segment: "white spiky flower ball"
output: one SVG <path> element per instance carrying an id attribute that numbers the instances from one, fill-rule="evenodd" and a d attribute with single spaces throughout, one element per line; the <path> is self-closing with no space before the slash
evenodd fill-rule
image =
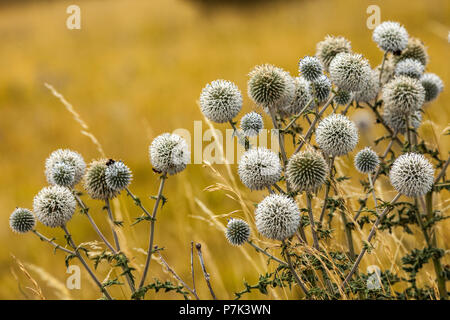
<path id="1" fill-rule="evenodd" d="M 130 169 L 121 161 L 115 161 L 111 159 L 106 163 L 107 167 L 105 171 L 105 177 L 107 185 L 111 190 L 120 191 L 128 187 L 131 182 L 132 178 L 132 173 Z"/>
<path id="2" fill-rule="evenodd" d="M 240 179 L 245 186 L 252 190 L 260 190 L 270 186 L 277 182 L 281 177 L 282 168 L 277 154 L 263 147 L 259 147 L 248 150 L 244 153 L 239 161 L 238 172 Z"/>
<path id="3" fill-rule="evenodd" d="M 243 102 L 241 93 L 238 87 L 233 82 L 220 79 L 207 84 L 202 90 L 200 97 L 200 107 L 203 114 L 210 120 L 218 123 L 222 123 L 230 121 L 238 114 L 242 107 Z"/>
<path id="4" fill-rule="evenodd" d="M 64 162 L 60 162 L 54 164 L 49 171 L 47 176 L 48 182 L 52 185 L 57 185 L 66 187 L 71 188 L 74 186 L 75 180 L 75 167 Z"/>
<path id="5" fill-rule="evenodd" d="M 327 100 L 330 94 L 332 86 L 330 79 L 326 76 L 322 75 L 314 81 L 310 82 L 311 91 L 317 99 L 319 103 Z"/>
<path id="6" fill-rule="evenodd" d="M 440 77 L 433 73 L 425 73 L 420 79 L 420 81 L 425 90 L 425 102 L 429 102 L 437 98 L 437 97 L 443 90 L 444 86 L 443 82 L 440 78 Z"/>
<path id="7" fill-rule="evenodd" d="M 430 191 L 434 182 L 434 169 L 432 165 L 422 154 L 410 153 L 406 153 L 396 159 L 390 171 L 389 175 L 392 186 L 400 193 L 409 197 L 419 197 Z"/>
<path id="8" fill-rule="evenodd" d="M 335 103 L 336 103 L 339 105 L 347 105 L 352 99 L 352 93 L 349 92 L 341 89 L 339 89 L 336 93 L 336 94 L 334 98 Z"/>
<path id="9" fill-rule="evenodd" d="M 358 152 L 354 159 L 354 164 L 356 168 L 359 172 L 367 174 L 367 173 L 371 173 L 375 171 L 379 165 L 380 161 L 378 156 L 376 152 L 369 147 L 367 147 Z"/>
<path id="10" fill-rule="evenodd" d="M 318 43 L 316 47 L 316 55 L 321 62 L 324 67 L 326 71 L 329 71 L 329 67 L 331 62 L 337 54 L 344 52 L 349 53 L 351 52 L 351 46 L 350 41 L 340 36 L 336 37 L 332 36 L 327 36 L 324 40 Z"/>
<path id="11" fill-rule="evenodd" d="M 105 159 L 98 159 L 100 160 L 95 160 L 90 163 L 85 175 L 83 183 L 84 187 L 88 194 L 92 199 L 105 200 L 112 199 L 118 195 L 118 191 L 114 189 L 110 188 L 107 182 L 106 175 L 106 171 L 111 160 Z"/>
<path id="12" fill-rule="evenodd" d="M 363 90 L 365 85 L 370 79 L 372 75 L 372 70 L 367 60 L 363 58 L 363 56 L 359 54 L 349 53 L 339 53 L 332 61 L 329 68 L 331 81 L 337 85 L 341 89 L 352 92 Z"/>
<path id="13" fill-rule="evenodd" d="M 293 155 L 289 160 L 286 171 L 287 180 L 293 189 L 300 192 L 305 191 L 312 192 L 316 190 L 325 183 L 328 171 L 328 166 L 325 160 L 320 153 L 312 150 L 301 152 L 299 152 Z"/>
<path id="14" fill-rule="evenodd" d="M 321 149 L 329 156 L 340 156 L 345 155 L 353 150 L 358 142 L 358 131 L 354 123 L 345 116 L 338 114 L 334 114 L 327 117 L 320 122 L 316 130 L 316 141 Z"/>
<path id="15" fill-rule="evenodd" d="M 395 55 L 393 56 L 393 60 L 396 64 L 397 63 L 402 60 L 410 58 L 413 59 L 417 60 L 421 62 L 423 66 L 427 65 L 429 59 L 428 55 L 427 50 L 423 43 L 420 39 L 410 37 L 407 44 L 406 48 L 402 51 L 400 55 Z"/>
<path id="16" fill-rule="evenodd" d="M 225 233 L 226 237 L 230 244 L 237 246 L 243 245 L 245 243 L 249 240 L 251 232 L 248 224 L 246 221 L 239 219 L 235 219 L 233 218 L 228 221 L 227 227 Z"/>
<path id="17" fill-rule="evenodd" d="M 305 57 L 299 61 L 299 72 L 305 79 L 309 81 L 313 81 L 315 80 L 323 74 L 323 67 L 320 61 L 317 57 L 305 56 L 307 57 Z"/>
<path id="18" fill-rule="evenodd" d="M 241 120 L 240 126 L 245 136 L 251 137 L 253 136 L 257 136 L 264 127 L 264 124 L 263 119 L 261 115 L 255 112 L 251 112 L 244 115 Z"/>
<path id="19" fill-rule="evenodd" d="M 258 205 L 255 214 L 255 221 L 257 230 L 265 237 L 275 240 L 284 240 L 294 235 L 300 223 L 300 213 L 296 203 L 293 199 L 287 196 L 278 194 L 272 194 L 263 199 Z"/>
<path id="20" fill-rule="evenodd" d="M 52 228 L 65 226 L 65 225 L 72 217 L 76 208 L 76 201 L 74 196 L 68 188 L 59 186 L 44 187 L 34 198 L 33 205 L 33 210 L 38 220 L 44 225 Z"/>
<path id="21" fill-rule="evenodd" d="M 45 168 L 45 173 L 49 184 L 54 184 L 55 181 L 53 180 L 54 166 L 60 163 L 63 163 L 74 168 L 75 173 L 72 187 L 80 182 L 84 174 L 86 167 L 85 161 L 82 156 L 78 153 L 74 151 L 67 149 L 58 149 L 50 154 L 50 156 L 46 159 Z"/>
<path id="22" fill-rule="evenodd" d="M 378 71 L 376 71 L 372 70 L 371 76 L 369 80 L 365 83 L 364 87 L 362 90 L 355 92 L 354 97 L 355 101 L 360 102 L 370 102 L 374 100 L 380 90 L 379 81 L 379 75 Z"/>
<path id="23" fill-rule="evenodd" d="M 398 109 L 386 106 L 383 111 L 383 118 L 387 125 L 395 132 L 402 134 L 406 133 L 406 116 L 408 117 L 409 125 L 412 128 L 416 129 L 420 127 L 422 119 L 422 114 L 420 110 L 415 111 L 412 115 L 406 115 Z"/>
<path id="24" fill-rule="evenodd" d="M 421 62 L 415 59 L 409 58 L 408 58 L 398 62 L 395 68 L 395 75 L 402 75 L 417 79 L 419 79 L 422 75 L 424 71 L 424 67 Z"/>
<path id="25" fill-rule="evenodd" d="M 10 227 L 14 232 L 19 233 L 26 233 L 34 229 L 35 228 L 36 220 L 34 215 L 29 209 L 21 208 L 16 208 L 10 216 L 9 223 Z"/>
<path id="26" fill-rule="evenodd" d="M 249 74 L 248 89 L 248 95 L 256 104 L 265 108 L 266 112 L 273 108 L 276 112 L 278 108 L 283 107 L 290 102 L 293 98 L 295 87 L 293 79 L 287 72 L 282 69 L 269 64 L 257 65 Z"/>
<path id="27" fill-rule="evenodd" d="M 386 108 L 394 108 L 405 114 L 413 114 L 422 107 L 425 99 L 425 90 L 419 80 L 404 76 L 397 76 L 383 87 L 382 97 Z"/>
<path id="28" fill-rule="evenodd" d="M 382 50 L 389 52 L 398 52 L 403 50 L 407 47 L 409 37 L 408 33 L 405 28 L 397 22 L 387 21 L 378 25 L 374 30 L 372 38 Z"/>
<path id="29" fill-rule="evenodd" d="M 311 99 L 312 97 L 310 86 L 310 82 L 302 77 L 297 77 L 294 79 L 295 87 L 295 91 L 294 98 L 290 106 L 291 110 L 290 110 L 292 114 L 297 114 L 302 111 Z M 306 111 L 310 110 L 315 106 L 312 102 L 309 107 Z"/>
<path id="30" fill-rule="evenodd" d="M 176 134 L 164 133 L 155 138 L 150 145 L 149 150 L 150 159 L 153 166 L 157 171 L 166 172 L 171 175 L 181 172 L 185 169 L 190 160 L 190 153 L 189 148 L 186 142 L 183 138 Z"/>

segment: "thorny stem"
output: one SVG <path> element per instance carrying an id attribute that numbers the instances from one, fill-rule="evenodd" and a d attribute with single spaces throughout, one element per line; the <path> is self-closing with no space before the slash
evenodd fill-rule
<path id="1" fill-rule="evenodd" d="M 64 231 L 67 237 L 68 242 L 72 247 L 75 251 L 74 253 L 83 265 L 88 272 L 91 277 L 103 293 L 107 299 L 112 300 L 112 298 L 105 287 L 102 284 L 95 275 L 94 273 L 81 255 L 78 248 L 75 244 L 70 233 L 65 225 L 61 226 L 61 227 Z"/>
<path id="2" fill-rule="evenodd" d="M 150 228 L 149 238 L 149 242 L 146 261 L 144 269 L 141 280 L 139 286 L 140 290 L 144 285 L 145 281 L 149 268 L 153 251 L 154 234 L 156 218 L 156 214 L 161 200 L 163 196 L 162 194 L 165 182 L 167 178 L 167 173 L 163 173 L 163 175 L 159 178 L 161 179 L 158 193 L 156 199 L 151 217 Z"/>
<path id="3" fill-rule="evenodd" d="M 434 184 L 437 184 L 442 177 L 444 177 L 444 176 L 446 172 L 446 170 L 450 162 L 450 157 L 448 157 L 446 161 L 442 167 L 441 171 L 436 178 L 434 182 Z"/>
<path id="4" fill-rule="evenodd" d="M 326 183 L 325 196 L 324 201 L 321 212 L 319 220 L 321 224 L 323 222 L 324 214 L 325 214 L 327 201 L 331 185 L 331 184 L 333 181 L 333 175 L 334 157 L 330 157 L 329 160 L 329 172 L 330 178 L 328 182 Z"/>
<path id="5" fill-rule="evenodd" d="M 275 183 L 274 182 L 273 187 L 279 191 L 281 193 L 286 194 L 286 192 L 280 187 Z"/>
<path id="6" fill-rule="evenodd" d="M 308 212 L 311 228 L 311 230 L 313 238 L 313 247 L 317 250 L 321 249 L 319 247 L 319 245 L 318 238 L 315 225 L 313 211 L 312 212 L 311 197 L 312 197 L 310 193 L 308 191 L 306 194 L 306 197 Z"/>
<path id="7" fill-rule="evenodd" d="M 284 261 L 283 261 L 277 258 L 255 244 L 250 240 L 249 239 L 248 243 L 259 252 L 262 253 L 271 259 L 279 263 L 280 264 L 288 266 L 287 265 Z"/>
<path id="8" fill-rule="evenodd" d="M 312 97 L 308 102 L 297 115 L 294 116 L 294 117 L 287 126 L 283 129 L 281 130 L 285 132 L 286 131 L 290 128 L 305 111 L 312 103 L 314 101 L 314 97 Z"/>
<path id="9" fill-rule="evenodd" d="M 109 199 L 106 199 L 105 202 L 105 207 L 107 211 L 108 217 L 111 223 L 111 228 L 115 244 L 116 247 L 119 252 L 121 251 L 120 244 L 117 234 L 115 230 L 115 226 L 116 226 L 113 215 L 111 210 L 110 203 Z"/>
<path id="10" fill-rule="evenodd" d="M 69 254 L 75 255 L 75 252 L 66 248 L 63 247 L 53 241 L 53 240 L 46 237 L 40 233 L 36 230 L 32 230 L 32 232 L 38 236 L 42 241 L 45 241 L 51 244 L 52 245 L 57 249 L 59 249 Z"/>
<path id="11" fill-rule="evenodd" d="M 135 204 L 149 217 L 151 217 L 150 213 L 148 211 L 142 204 L 139 198 L 132 193 L 129 189 L 128 187 L 124 189 L 126 190 L 128 195 L 133 199 Z"/>
<path id="12" fill-rule="evenodd" d="M 217 298 L 212 288 L 210 281 L 210 275 L 207 271 L 204 262 L 201 249 L 201 245 L 202 244 L 198 243 L 196 245 L 197 252 L 202 269 L 204 276 L 206 282 L 212 297 L 215 300 L 217 300 Z"/>
<path id="13" fill-rule="evenodd" d="M 193 246 L 193 241 L 191 241 L 191 248 L 190 257 L 191 271 L 193 287 L 193 291 L 196 293 L 197 292 L 196 287 L 195 279 L 194 262 L 194 254 L 193 250 L 194 244 Z"/>
<path id="14" fill-rule="evenodd" d="M 352 235 L 352 231 L 350 227 L 348 225 L 348 221 L 345 213 L 344 210 L 340 210 L 342 221 L 344 225 L 346 236 L 349 252 L 349 256 L 352 261 L 354 261 L 355 257 L 355 253 Z"/>
<path id="15" fill-rule="evenodd" d="M 295 280 L 305 295 L 308 296 L 308 290 L 301 280 L 296 272 L 291 260 L 290 255 L 288 251 L 288 248 L 284 240 L 283 239 L 282 243 L 285 248 L 285 252 L 284 255 L 285 255 L 288 266 Z"/>
<path id="16" fill-rule="evenodd" d="M 231 119 L 229 122 L 237 138 L 243 140 L 245 144 L 245 150 L 247 150 L 251 148 L 251 146 L 247 137 L 243 137 L 236 127 L 234 122 Z"/>
<path id="17" fill-rule="evenodd" d="M 371 173 L 369 173 L 368 176 L 370 186 L 372 195 L 374 202 L 376 212 L 378 213 L 378 208 L 376 195 L 374 187 L 374 184 L 372 180 Z"/>
<path id="18" fill-rule="evenodd" d="M 351 107 L 354 100 L 355 99 L 351 99 L 350 101 L 345 107 L 341 114 L 344 115 L 346 115 L 350 107 Z"/>
<path id="19" fill-rule="evenodd" d="M 386 51 L 383 56 L 381 67 L 379 75 L 379 88 L 381 88 L 381 84 L 382 74 L 384 70 L 384 67 L 388 52 Z"/>

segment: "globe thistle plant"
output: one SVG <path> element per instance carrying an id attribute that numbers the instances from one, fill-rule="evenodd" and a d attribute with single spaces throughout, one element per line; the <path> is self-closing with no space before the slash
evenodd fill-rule
<path id="1" fill-rule="evenodd" d="M 409 35 L 405 28 L 397 22 L 387 21 L 378 25 L 374 30 L 372 38 L 375 43 L 383 50 L 387 52 L 400 52 L 406 48 L 408 41 Z"/>
<path id="2" fill-rule="evenodd" d="M 245 136 L 251 137 L 253 136 L 257 136 L 264 126 L 263 119 L 261 115 L 255 112 L 250 112 L 243 116 L 241 120 L 240 126 Z"/>
<path id="3" fill-rule="evenodd" d="M 275 240 L 284 240 L 294 235 L 300 223 L 300 213 L 296 203 L 293 199 L 287 196 L 278 194 L 274 194 L 268 196 L 261 201 L 258 205 L 255 213 L 256 227 L 259 233 L 261 233 L 264 237 Z"/>
<path id="4" fill-rule="evenodd" d="M 328 155 L 333 157 L 345 155 L 354 149 L 358 141 L 358 132 L 355 124 L 346 117 L 339 114 L 334 114 L 327 117 L 320 122 L 316 130 L 316 141 L 321 149 Z"/>
<path id="5" fill-rule="evenodd" d="M 406 115 L 408 118 L 410 127 L 416 129 L 420 127 L 422 119 L 422 114 L 420 110 L 416 111 L 411 115 L 407 115 L 404 114 L 398 109 L 394 107 L 390 107 L 386 106 L 383 111 L 383 118 L 387 125 L 395 132 L 402 134 L 406 132 L 407 125 L 406 123 Z"/>
<path id="6" fill-rule="evenodd" d="M 380 161 L 378 156 L 376 152 L 371 149 L 370 147 L 367 147 L 359 151 L 355 157 L 354 162 L 355 168 L 360 172 L 366 174 L 371 173 L 375 171 L 379 165 Z"/>
<path id="7" fill-rule="evenodd" d="M 393 59 L 395 63 L 397 63 L 405 59 L 409 59 L 410 58 L 418 61 L 425 67 L 427 64 L 429 59 L 426 47 L 424 45 L 420 39 L 416 38 L 409 38 L 407 44 L 406 48 L 404 49 L 400 55 L 395 55 Z"/>
<path id="8" fill-rule="evenodd" d="M 331 81 L 341 89 L 352 92 L 363 90 L 365 85 L 370 79 L 372 75 L 372 71 L 368 61 L 359 54 L 347 53 L 339 53 L 332 61 L 329 68 Z"/>
<path id="9" fill-rule="evenodd" d="M 390 171 L 389 175 L 392 186 L 400 193 L 409 197 L 419 197 L 430 191 L 434 182 L 434 170 L 432 165 L 422 154 L 408 153 L 400 156 L 396 159 Z"/>
<path id="10" fill-rule="evenodd" d="M 251 231 L 249 225 L 244 220 L 231 218 L 228 222 L 227 227 L 225 233 L 226 237 L 230 244 L 237 246 L 243 245 L 245 243 L 249 240 Z"/>
<path id="11" fill-rule="evenodd" d="M 339 105 L 347 105 L 352 99 L 352 93 L 349 92 L 341 89 L 339 89 L 336 93 L 334 99 L 335 102 Z"/>
<path id="12" fill-rule="evenodd" d="M 281 177 L 281 172 L 282 170 L 279 158 L 275 153 L 263 147 L 251 149 L 243 154 L 239 162 L 238 172 L 240 179 L 245 186 L 252 190 L 260 190 L 270 186 L 277 182 Z"/>
<path id="13" fill-rule="evenodd" d="M 320 77 L 323 73 L 323 67 L 321 63 L 318 58 L 314 57 L 307 56 L 305 57 L 299 61 L 299 72 L 305 79 L 309 81 L 313 81 Z"/>
<path id="14" fill-rule="evenodd" d="M 311 150 L 311 151 L 298 152 L 290 158 L 286 169 L 286 177 L 293 190 L 301 192 L 303 191 L 312 192 L 318 189 L 326 180 L 327 174 L 329 170 L 326 162 L 320 153 Z"/>
<path id="15" fill-rule="evenodd" d="M 108 200 L 113 198 L 118 195 L 118 190 L 111 188 L 107 182 L 106 173 L 110 160 L 106 159 L 99 159 L 101 160 L 96 160 L 90 163 L 84 178 L 84 187 L 87 192 L 92 199 L 104 200 Z"/>
<path id="16" fill-rule="evenodd" d="M 47 175 L 48 182 L 52 185 L 57 185 L 66 187 L 71 188 L 75 185 L 75 167 L 64 162 L 60 162 L 54 164 L 49 171 Z"/>
<path id="17" fill-rule="evenodd" d="M 332 85 L 330 80 L 327 76 L 323 75 L 318 78 L 315 81 L 311 82 L 311 91 L 313 92 L 319 103 L 327 100 L 331 92 Z"/>
<path id="18" fill-rule="evenodd" d="M 10 216 L 9 223 L 10 227 L 14 232 L 19 233 L 26 233 L 33 230 L 35 228 L 36 220 L 34 215 L 30 210 L 23 208 L 16 208 Z"/>
<path id="19" fill-rule="evenodd" d="M 46 159 L 45 168 L 45 173 L 49 184 L 55 184 L 56 182 L 54 179 L 54 166 L 63 163 L 69 166 L 73 167 L 75 173 L 74 176 L 74 180 L 71 186 L 78 184 L 81 180 L 84 174 L 86 167 L 83 157 L 78 153 L 74 151 L 67 149 L 59 149 L 51 153 L 52 154 Z"/>
<path id="20" fill-rule="evenodd" d="M 35 197 L 33 203 L 33 210 L 38 220 L 47 227 L 52 227 L 52 228 L 65 226 L 68 221 L 72 218 L 76 208 L 76 201 L 74 196 L 68 188 L 59 186 L 50 186 L 42 189 Z"/>
<path id="21" fill-rule="evenodd" d="M 442 91 L 444 86 L 442 81 L 439 76 L 433 73 L 425 73 L 420 79 L 420 81 L 425 91 L 425 102 L 429 102 L 437 98 L 437 97 Z"/>
<path id="22" fill-rule="evenodd" d="M 153 166 L 157 171 L 164 172 L 173 175 L 184 170 L 190 160 L 190 152 L 187 144 L 185 140 L 176 134 L 164 133 L 154 139 L 149 148 L 150 159 Z"/>
<path id="23" fill-rule="evenodd" d="M 355 101 L 360 102 L 365 102 L 365 103 L 373 101 L 377 96 L 378 93 L 380 89 L 379 82 L 379 73 L 376 71 L 372 70 L 371 76 L 367 82 L 365 84 L 363 89 L 359 91 L 355 92 L 354 97 Z"/>
<path id="24" fill-rule="evenodd" d="M 318 43 L 316 49 L 316 55 L 321 62 L 324 67 L 326 71 L 329 71 L 329 67 L 331 62 L 337 54 L 344 52 L 349 54 L 351 51 L 351 45 L 349 41 L 343 37 L 326 36 L 325 40 Z"/>
<path id="25" fill-rule="evenodd" d="M 121 161 L 108 160 L 107 165 L 105 172 L 105 177 L 107 186 L 111 189 L 115 191 L 120 191 L 128 187 L 131 182 L 132 178 L 132 174 L 130 169 Z"/>
<path id="26" fill-rule="evenodd" d="M 424 71 L 424 66 L 417 60 L 409 58 L 408 58 L 398 62 L 395 68 L 395 75 L 402 75 L 417 79 L 419 79 L 422 75 Z"/>
<path id="27" fill-rule="evenodd" d="M 404 76 L 397 76 L 383 87 L 383 99 L 386 108 L 394 108 L 405 114 L 413 114 L 422 107 L 425 99 L 425 91 L 419 80 Z"/>

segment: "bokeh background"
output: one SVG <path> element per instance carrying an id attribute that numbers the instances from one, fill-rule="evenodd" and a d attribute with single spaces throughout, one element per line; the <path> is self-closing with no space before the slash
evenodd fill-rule
<path id="1" fill-rule="evenodd" d="M 371 40 L 371 31 L 366 26 L 368 5 L 377 4 L 381 9 L 381 20 L 394 20 L 403 23 L 410 34 L 424 40 L 431 58 L 427 71 L 438 73 L 448 87 L 450 83 L 448 63 L 449 45 L 447 38 L 450 21 L 450 2 L 445 0 L 358 1 L 354 0 L 328 1 L 218 1 L 162 0 L 115 0 L 59 1 L 2 1 L 0 5 L 0 169 L 0 283 L 0 299 L 38 299 L 29 288 L 36 285 L 21 271 L 11 254 L 20 261 L 48 299 L 96 299 L 99 295 L 86 274 L 82 273 L 82 290 L 69 290 L 64 286 L 67 278 L 63 253 L 53 254 L 51 248 L 31 234 L 20 236 L 12 233 L 8 226 L 8 217 L 16 206 L 31 208 L 34 195 L 45 185 L 44 161 L 53 150 L 63 147 L 77 150 L 89 161 L 100 156 L 98 151 L 61 103 L 43 84 L 50 83 L 73 105 L 102 145 L 107 156 L 125 161 L 135 173 L 131 188 L 149 208 L 154 203 L 147 197 L 156 193 L 159 182 L 148 161 L 148 146 L 152 139 L 161 133 L 184 127 L 193 132 L 193 120 L 203 121 L 204 130 L 208 127 L 199 110 L 197 102 L 201 89 L 206 83 L 218 78 L 233 80 L 245 94 L 248 73 L 255 64 L 272 63 L 296 74 L 298 58 L 315 53 L 315 45 L 328 34 L 344 36 L 352 41 L 353 51 L 365 54 L 373 68 L 381 62 L 382 54 Z M 238 180 L 234 182 L 223 165 L 213 165 L 217 172 L 200 165 L 191 165 L 182 173 L 168 180 L 166 192 L 169 201 L 158 215 L 156 244 L 165 248 L 163 255 L 173 268 L 189 283 L 190 240 L 202 243 L 207 266 L 212 276 L 212 283 L 219 298 L 233 298 L 233 292 L 241 290 L 243 279 L 253 284 L 265 267 L 264 261 L 250 247 L 234 248 L 227 244 L 222 229 L 228 216 L 252 218 L 252 203 L 262 200 L 263 193 L 248 193 Z M 400 258 L 408 249 L 424 246 L 424 237 L 407 235 L 398 230 L 392 236 L 384 232 L 376 253 L 366 257 L 362 264 L 363 269 L 371 264 L 400 272 Z M 147 248 L 147 225 L 129 226 L 141 213 L 125 194 L 113 202 L 117 217 L 124 220 L 125 246 L 136 268 L 141 268 L 145 257 L 140 250 Z M 420 133 L 445 156 L 449 150 L 449 140 L 441 135 L 450 122 L 449 90 L 445 90 L 426 110 Z M 69 224 L 77 243 L 98 240 L 85 218 L 77 214 Z M 66 29 L 66 9 L 71 3 L 81 6 L 82 30 Z M 88 200 L 92 214 L 106 234 L 110 235 L 101 203 Z M 339 166 L 355 179 L 350 192 L 363 192 L 355 187 L 360 176 L 351 169 L 352 156 L 339 160 Z M 247 298 L 293 298 L 297 292 L 270 290 L 269 295 L 251 294 Z M 449 222 L 444 222 L 437 231 L 440 246 L 449 249 Z M 150 278 L 172 279 L 155 260 L 150 271 Z M 202 298 L 210 298 L 197 263 L 197 287 Z M 358 148 L 370 143 L 384 132 L 375 128 L 363 137 Z M 64 244 L 63 233 L 39 225 L 37 229 Z M 390 198 L 393 190 L 386 181 L 377 182 L 379 196 Z M 441 210 L 447 210 L 449 193 L 443 193 L 434 204 Z M 420 275 L 420 283 L 429 283 L 434 276 L 429 265 Z M 215 181 L 232 186 L 229 190 L 207 190 Z M 147 298 L 163 299 L 180 298 L 172 294 L 150 293 Z M 334 245 L 344 245 L 345 241 L 339 226 Z M 243 114 L 255 108 L 245 95 Z M 127 288 L 112 290 L 119 299 L 125 297 Z M 103 278 L 107 268 L 99 267 Z M 447 255 L 443 263 L 450 263 Z"/>

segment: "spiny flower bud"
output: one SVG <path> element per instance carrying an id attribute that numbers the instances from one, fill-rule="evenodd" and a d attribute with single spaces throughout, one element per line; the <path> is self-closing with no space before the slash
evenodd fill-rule
<path id="1" fill-rule="evenodd" d="M 318 58 L 314 57 L 307 56 L 305 57 L 299 61 L 299 72 L 305 79 L 309 81 L 313 81 L 315 80 L 323 74 L 323 68 L 321 63 Z"/>
<path id="2" fill-rule="evenodd" d="M 68 188 L 59 186 L 50 186 L 42 189 L 35 197 L 33 203 L 33 210 L 38 220 L 44 225 L 52 228 L 65 226 L 65 225 L 72 217 L 76 208 L 76 201 L 74 196 Z"/>
<path id="3" fill-rule="evenodd" d="M 342 52 L 351 53 L 351 45 L 349 41 L 343 37 L 326 36 L 325 40 L 318 43 L 316 49 L 316 55 L 324 66 L 326 71 L 328 71 L 331 62 L 337 54 Z"/>
<path id="4" fill-rule="evenodd" d="M 354 162 L 356 168 L 359 172 L 367 174 L 367 173 L 371 173 L 375 171 L 379 165 L 380 161 L 378 156 L 376 152 L 371 149 L 370 147 L 367 147 L 359 151 L 355 157 Z"/>
<path id="5" fill-rule="evenodd" d="M 317 99 L 319 103 L 327 100 L 330 94 L 332 85 L 330 80 L 327 76 L 323 75 L 322 75 L 310 84 L 312 92 Z"/>
<path id="6" fill-rule="evenodd" d="M 425 102 L 429 102 L 437 98 L 437 97 L 444 87 L 443 83 L 439 76 L 433 73 L 426 73 L 421 77 L 420 81 L 425 90 Z"/>
<path id="7" fill-rule="evenodd" d="M 297 114 L 302 111 L 309 101 L 311 100 L 312 96 L 310 88 L 310 82 L 302 77 L 297 77 L 294 79 L 295 87 L 295 91 L 294 98 L 290 106 L 291 108 L 291 114 Z M 307 111 L 313 108 L 315 104 L 311 103 Z"/>
<path id="8" fill-rule="evenodd" d="M 416 38 L 409 38 L 406 48 L 402 51 L 401 55 L 395 55 L 393 60 L 397 63 L 402 60 L 410 58 L 413 59 L 417 60 L 421 62 L 423 66 L 426 66 L 428 62 L 428 56 L 426 47 L 424 45 L 420 39 Z"/>
<path id="9" fill-rule="evenodd" d="M 341 156 L 348 153 L 354 149 L 358 141 L 358 132 L 355 124 L 346 117 L 339 114 L 334 114 L 327 117 L 320 122 L 316 130 L 316 141 L 321 149 L 329 156 Z"/>
<path id="10" fill-rule="evenodd" d="M 372 75 L 372 71 L 368 61 L 359 54 L 345 53 L 339 53 L 332 61 L 330 65 L 330 80 L 334 83 L 341 89 L 353 92 L 362 90 Z"/>
<path id="11" fill-rule="evenodd" d="M 295 87 L 292 79 L 287 72 L 282 69 L 269 64 L 266 64 L 257 66 L 249 73 L 248 92 L 249 97 L 258 105 L 268 108 L 276 108 L 281 103 L 283 106 L 289 102 L 293 97 Z"/>
<path id="12" fill-rule="evenodd" d="M 234 83 L 226 80 L 219 79 L 207 84 L 205 88 L 203 88 L 200 98 L 200 107 L 203 114 L 210 120 L 218 123 L 222 123 L 230 121 L 238 114 L 242 107 L 242 96 L 240 91 Z"/>
<path id="13" fill-rule="evenodd" d="M 22 208 L 16 208 L 11 215 L 9 221 L 10 227 L 14 232 L 19 233 L 25 233 L 30 231 L 34 229 L 36 222 L 35 216 L 33 214 L 30 210 Z"/>
<path id="14" fill-rule="evenodd" d="M 369 102 L 373 101 L 376 97 L 380 89 L 379 84 L 379 73 L 376 71 L 372 71 L 370 79 L 365 83 L 364 88 L 365 89 L 355 92 L 355 98 L 354 96 L 355 101 L 362 102 Z"/>
<path id="15" fill-rule="evenodd" d="M 73 182 L 72 187 L 81 181 L 85 171 L 86 165 L 82 156 L 78 153 L 74 151 L 67 149 L 59 149 L 51 153 L 52 154 L 46 159 L 45 168 L 45 172 L 47 180 L 50 184 L 54 184 L 56 180 L 53 180 L 54 167 L 56 164 L 63 163 L 74 168 L 75 173 Z"/>
<path id="16" fill-rule="evenodd" d="M 385 106 L 383 113 L 383 118 L 387 125 L 395 132 L 402 134 L 406 133 L 406 117 L 404 113 L 394 107 Z M 422 119 L 422 114 L 420 110 L 416 110 L 412 115 L 407 115 L 409 118 L 409 123 L 410 127 L 416 129 L 420 127 Z"/>
<path id="17" fill-rule="evenodd" d="M 131 182 L 132 178 L 132 174 L 130 169 L 121 161 L 110 160 L 106 163 L 107 167 L 105 173 L 105 177 L 107 185 L 111 190 L 120 191 L 128 187 Z"/>
<path id="18" fill-rule="evenodd" d="M 289 160 L 286 171 L 287 180 L 293 189 L 300 192 L 305 191 L 311 192 L 316 190 L 325 182 L 328 171 L 328 166 L 322 155 L 312 150 L 310 151 L 299 152 L 293 155 Z"/>
<path id="19" fill-rule="evenodd" d="M 185 140 L 176 134 L 164 133 L 154 139 L 149 148 L 149 153 L 152 165 L 157 170 L 161 172 L 166 172 L 171 175 L 178 173 L 184 170 L 190 160 L 190 152 L 187 144 Z"/>
<path id="20" fill-rule="evenodd" d="M 350 102 L 352 98 L 352 94 L 350 92 L 340 89 L 339 89 L 336 94 L 334 98 L 334 101 L 339 105 L 346 105 Z"/>
<path id="21" fill-rule="evenodd" d="M 273 152 L 263 147 L 258 147 L 247 151 L 243 154 L 239 162 L 238 173 L 243 184 L 252 190 L 259 190 L 272 185 L 281 179 L 281 165 L 278 156 Z"/>
<path id="22" fill-rule="evenodd" d="M 244 220 L 238 219 L 233 219 L 233 218 L 229 220 L 225 234 L 227 239 L 229 243 L 235 246 L 239 246 L 243 244 L 249 240 L 250 236 L 250 228 L 248 224 Z"/>
<path id="23" fill-rule="evenodd" d="M 395 69 L 395 74 L 398 75 L 402 75 L 417 79 L 419 79 L 422 75 L 424 71 L 424 66 L 417 60 L 409 58 L 408 58 L 398 62 Z"/>
<path id="24" fill-rule="evenodd" d="M 397 76 L 383 87 L 383 100 L 385 104 L 385 107 L 398 109 L 400 111 L 405 114 L 409 114 L 414 113 L 422 107 L 425 97 L 425 91 L 419 80 L 404 76 Z"/>
<path id="25" fill-rule="evenodd" d="M 406 48 L 408 41 L 408 34 L 405 28 L 397 22 L 386 21 L 380 24 L 374 29 L 373 36 L 373 41 L 383 50 L 389 52 L 396 52 L 404 50 Z"/>
<path id="26" fill-rule="evenodd" d="M 57 185 L 66 187 L 71 188 L 74 186 L 75 178 L 75 170 L 74 166 L 67 164 L 63 162 L 58 162 L 60 163 L 55 163 L 49 171 L 48 176 L 48 182 L 52 185 Z"/>
<path id="27" fill-rule="evenodd" d="M 263 119 L 261 115 L 255 112 L 250 112 L 243 116 L 241 120 L 240 126 L 245 136 L 251 137 L 253 136 L 257 136 L 264 126 Z"/>
<path id="28" fill-rule="evenodd" d="M 272 194 L 263 199 L 258 205 L 255 214 L 255 219 L 257 230 L 264 236 L 270 239 L 279 240 L 284 240 L 292 236 L 296 231 L 300 223 L 300 212 L 294 200 L 288 196 L 276 194 Z"/>
<path id="29" fill-rule="evenodd" d="M 421 154 L 412 153 L 408 153 L 402 155 L 396 159 L 390 171 L 389 175 L 392 186 L 400 193 L 409 197 L 419 197 L 430 191 L 434 182 L 434 169 L 430 162 Z"/>
<path id="30" fill-rule="evenodd" d="M 106 178 L 106 171 L 108 167 L 109 159 L 99 159 L 91 162 L 88 168 L 84 178 L 84 187 L 87 192 L 92 199 L 105 200 L 112 199 L 118 195 L 118 191 L 115 190 L 109 187 Z"/>

